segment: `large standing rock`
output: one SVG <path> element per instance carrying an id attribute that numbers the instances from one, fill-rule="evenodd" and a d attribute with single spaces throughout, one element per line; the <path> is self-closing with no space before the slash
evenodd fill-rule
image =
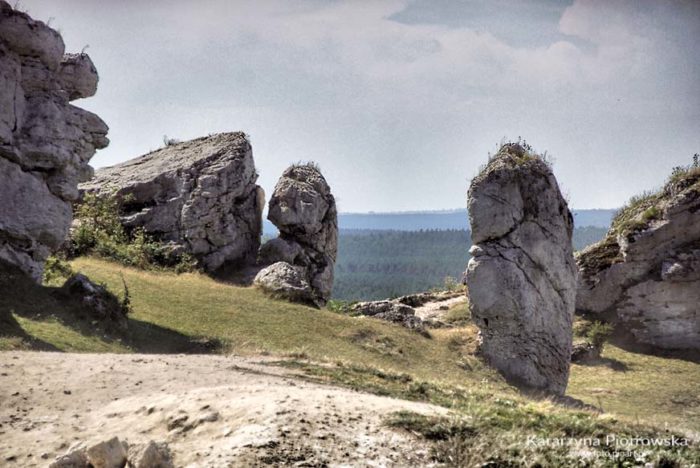
<path id="1" fill-rule="evenodd" d="M 172 244 L 174 248 L 193 254 L 208 271 L 213 272 L 225 264 L 254 262 L 260 243 L 264 194 L 256 182 L 258 176 L 255 168 L 251 145 L 243 132 L 217 134 L 167 146 L 142 156 L 114 166 L 98 170 L 92 180 L 80 186 L 81 190 L 114 194 L 124 199 L 122 221 L 127 228 L 141 228 L 158 241 Z"/>
<path id="2" fill-rule="evenodd" d="M 660 192 L 637 199 L 618 213 L 606 237 L 601 242 L 584 250 L 577 258 L 580 270 L 576 309 L 619 324 L 621 329 L 627 330 L 637 342 L 663 349 L 700 349 L 700 167 L 676 173 Z"/>
<path id="3" fill-rule="evenodd" d="M 35 21 L 26 14 L 15 10 L 5 1 L 0 0 L 0 187 L 0 257 L 19 268 L 36 280 L 40 280 L 45 258 L 65 240 L 72 218 L 71 203 L 78 197 L 77 182 L 88 179 L 92 173 L 88 162 L 97 149 L 107 146 L 107 126 L 96 115 L 69 104 L 71 100 L 92 96 L 96 91 L 98 76 L 90 58 L 85 54 L 64 54 L 64 42 L 58 33 L 41 22 Z"/>
<path id="4" fill-rule="evenodd" d="M 508 378 L 527 386 L 563 395 L 567 385 L 572 342 L 572 324 L 576 287 L 576 268 L 572 251 L 573 220 L 550 167 L 538 156 L 517 143 L 503 146 L 471 184 L 467 195 L 473 245 L 466 276 L 472 316 L 480 329 L 481 340 L 480 349 L 485 358 Z"/>
<path id="5" fill-rule="evenodd" d="M 280 232 L 279 237 L 268 242 L 260 248 L 259 263 L 271 265 L 259 272 L 255 279 L 256 285 L 279 296 L 321 307 L 329 300 L 332 291 L 334 268 L 337 252 L 337 212 L 334 198 L 326 181 L 318 169 L 312 164 L 292 166 L 285 171 L 276 186 L 269 203 L 268 219 L 276 225 Z M 305 290 L 302 294 L 300 288 Z"/>

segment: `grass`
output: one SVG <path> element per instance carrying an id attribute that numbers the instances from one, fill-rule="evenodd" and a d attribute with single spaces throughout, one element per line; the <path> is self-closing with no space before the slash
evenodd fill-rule
<path id="1" fill-rule="evenodd" d="M 598 436 L 612 432 L 619 434 L 667 434 L 666 430 L 700 432 L 700 365 L 692 362 L 632 353 L 607 343 L 599 366 L 572 366 L 568 395 L 604 409 L 606 414 L 566 408 L 547 399 L 520 394 L 475 355 L 478 329 L 470 322 L 466 304 L 455 305 L 446 315 L 458 328 L 432 329 L 427 337 L 396 325 L 369 318 L 359 318 L 270 299 L 255 289 L 224 284 L 199 273 L 179 274 L 138 270 L 95 258 L 80 258 L 70 263 L 73 270 L 82 272 L 119 295 L 123 292 L 122 276 L 131 291 L 130 336 L 124 337 L 104 335 L 80 320 L 71 319 L 71 311 L 54 298 L 51 287 L 41 287 L 2 275 L 0 281 L 8 281 L 16 294 L 0 296 L 0 349 L 47 349 L 82 352 L 234 352 L 240 354 L 268 353 L 280 357 L 279 364 L 296 369 L 306 378 L 399 398 L 428 402 L 448 408 L 453 414 L 444 420 L 424 420 L 413 414 L 396 414 L 386 424 L 425 437 L 432 445 L 435 458 L 449 464 L 459 459 L 468 466 L 476 462 L 516 465 L 532 459 L 544 466 L 570 464 L 570 449 L 525 447 L 522 439 L 528 435 L 575 437 Z M 678 452 L 655 450 L 646 459 L 680 459 L 684 464 L 699 463 L 697 451 Z M 585 328 L 578 324 L 576 330 L 585 335 Z"/>
<path id="2" fill-rule="evenodd" d="M 255 289 L 228 285 L 197 273 L 178 274 L 134 269 L 111 262 L 93 258 L 79 258 L 71 263 L 72 270 L 84 273 L 94 281 L 102 283 L 119 296 L 123 290 L 122 275 L 130 290 L 132 311 L 129 324 L 132 336 L 119 342 L 113 337 L 98 335 L 91 336 L 89 324 L 76 323 L 51 295 L 51 289 L 27 285 L 12 301 L 10 297 L 0 298 L 0 308 L 11 309 L 26 333 L 54 348 L 62 351 L 179 352 L 204 340 L 210 340 L 220 344 L 222 350 L 241 354 L 268 353 L 282 355 L 294 352 L 302 352 L 311 359 L 326 361 L 361 362 L 394 372 L 410 372 L 422 378 L 441 379 L 457 382 L 469 379 L 471 374 L 463 369 L 465 360 L 473 367 L 479 367 L 478 359 L 463 355 L 450 344 L 452 330 L 438 330 L 429 338 L 396 325 L 368 318 L 355 318 L 332 312 L 271 299 Z M 0 342 L 0 347 L 9 348 L 9 344 Z M 32 301 L 22 301 L 26 297 L 31 297 Z"/>
<path id="3" fill-rule="evenodd" d="M 444 316 L 443 321 L 450 324 L 454 326 L 465 326 L 471 324 L 471 315 L 468 302 L 464 302 L 451 306 L 450 308 Z"/>
<path id="4" fill-rule="evenodd" d="M 700 433 L 700 364 L 682 360 L 628 352 L 608 342 L 603 349 L 601 364 L 592 366 L 573 364 L 567 394 L 588 403 L 601 407 L 607 412 L 619 415 L 629 421 L 644 421 L 661 426 L 678 427 Z"/>
<path id="5" fill-rule="evenodd" d="M 486 380 L 479 383 L 464 381 L 461 385 L 421 380 L 408 373 L 394 373 L 364 365 L 323 364 L 298 360 L 287 360 L 276 364 L 300 370 L 310 380 L 334 384 L 381 395 L 416 401 L 422 401 L 449 408 L 449 416 L 428 416 L 406 411 L 397 412 L 389 416 L 385 422 L 389 426 L 423 438 L 432 443 L 432 457 L 438 462 L 454 466 L 518 466 L 567 466 L 581 466 L 581 455 L 570 447 L 545 447 L 528 443 L 529 438 L 598 439 L 603 441 L 612 434 L 619 438 L 640 437 L 687 437 L 675 426 L 666 427 L 651 424 L 640 419 L 621 418 L 614 414 L 601 414 L 589 410 L 565 408 L 547 399 L 530 398 L 502 388 Z M 665 466 L 686 466 L 700 462 L 700 452 L 696 447 L 667 449 L 656 447 L 648 450 L 642 457 L 644 463 L 662 460 L 679 462 Z M 632 466 L 639 461 L 630 455 L 623 455 L 616 466 Z M 605 448 L 595 450 L 595 457 L 604 457 Z"/>

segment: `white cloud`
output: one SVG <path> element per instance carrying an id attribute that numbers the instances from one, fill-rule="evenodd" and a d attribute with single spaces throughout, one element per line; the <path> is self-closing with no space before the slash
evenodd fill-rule
<path id="1" fill-rule="evenodd" d="M 301 159 L 319 159 L 345 210 L 417 209 L 462 206 L 467 181 L 503 136 L 523 136 L 558 156 L 557 173 L 577 206 L 615 206 L 632 194 L 657 183 L 660 175 L 700 146 L 696 129 L 700 95 L 698 77 L 698 9 L 692 2 L 576 1 L 551 26 L 552 42 L 542 45 L 504 40 L 484 26 L 458 26 L 433 14 L 430 24 L 406 23 L 391 19 L 410 4 L 406 1 L 268 1 L 140 2 L 137 16 L 130 2 L 98 2 L 67 0 L 61 8 L 46 0 L 26 0 L 36 17 L 56 16 L 70 48 L 76 49 L 87 43 L 101 75 L 100 93 L 84 104 L 104 117 L 111 126 L 112 146 L 94 158 L 98 165 L 127 159 L 158 145 L 163 132 L 182 139 L 238 127 L 252 133 L 263 183 L 269 190 L 286 163 Z M 525 7 L 511 26 L 536 37 L 548 23 L 541 18 L 529 18 Z M 674 161 L 665 161 L 658 156 L 662 150 Z"/>

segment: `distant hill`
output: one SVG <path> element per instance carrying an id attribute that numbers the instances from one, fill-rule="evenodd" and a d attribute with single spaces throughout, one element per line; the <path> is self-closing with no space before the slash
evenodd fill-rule
<path id="1" fill-rule="evenodd" d="M 443 230 L 453 229 L 462 230 L 469 230 L 468 216 L 466 208 L 456 210 L 383 213 L 339 213 L 339 226 L 341 230 L 387 230 L 412 231 L 432 229 Z M 616 210 L 606 209 L 573 210 L 576 227 L 587 227 L 608 228 Z M 264 234 L 275 235 L 278 230 L 269 221 L 264 220 Z"/>
<path id="2" fill-rule="evenodd" d="M 459 281 L 467 265 L 471 243 L 470 231 L 462 229 L 453 229 L 413 231 L 387 230 L 358 230 L 340 229 L 338 257 L 336 265 L 333 298 L 343 300 L 373 300 L 423 291 L 443 285 L 445 278 L 449 276 Z M 575 228 L 573 235 L 574 250 L 580 250 L 604 237 L 607 228 L 588 226 Z"/>

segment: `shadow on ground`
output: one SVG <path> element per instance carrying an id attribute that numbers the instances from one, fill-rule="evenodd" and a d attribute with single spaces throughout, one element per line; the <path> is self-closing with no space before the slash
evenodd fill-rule
<path id="1" fill-rule="evenodd" d="M 107 324 L 102 324 L 92 318 L 90 310 L 84 305 L 61 293 L 61 288 L 38 285 L 25 275 L 8 265 L 0 262 L 0 337 L 16 339 L 23 349 L 29 349 L 45 351 L 60 351 L 57 347 L 30 335 L 15 318 L 20 317 L 36 321 L 54 321 L 84 336 L 98 339 L 106 343 L 117 343 L 136 352 L 143 353 L 187 353 L 196 354 L 215 353 L 223 351 L 225 345 L 219 341 L 203 337 L 189 336 L 170 329 L 132 318 L 128 318 L 128 331 L 124 332 L 115 331 Z"/>

